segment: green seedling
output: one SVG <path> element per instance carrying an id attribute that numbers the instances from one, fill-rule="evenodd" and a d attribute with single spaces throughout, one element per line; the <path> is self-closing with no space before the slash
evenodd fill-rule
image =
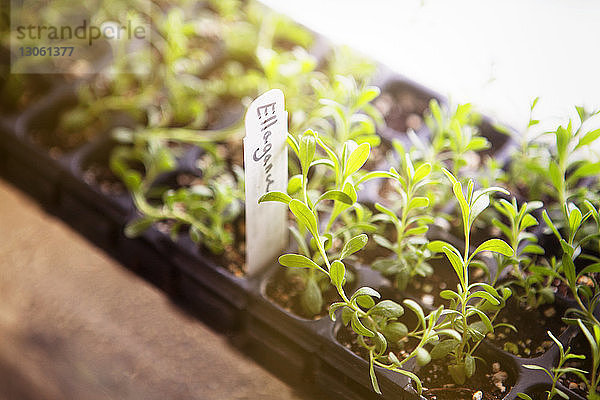
<path id="1" fill-rule="evenodd" d="M 539 224 L 531 212 L 541 208 L 543 203 L 535 201 L 530 203 L 524 203 L 519 207 L 514 196 L 510 202 L 502 198 L 493 204 L 496 210 L 508 221 L 508 225 L 496 218 L 492 220 L 493 225 L 500 229 L 506 238 L 514 254 L 514 257 L 496 257 L 498 271 L 493 281 L 494 285 L 504 269 L 511 267 L 510 276 L 507 285 L 519 288 L 516 294 L 523 303 L 531 307 L 537 307 L 546 303 L 552 303 L 554 299 L 554 293 L 550 287 L 553 280 L 548 276 L 547 267 L 536 264 L 537 255 L 544 255 L 544 249 L 537 244 L 537 237 L 526 230 Z"/>
<path id="2" fill-rule="evenodd" d="M 487 333 L 493 332 L 500 324 L 494 325 L 494 321 L 499 311 L 503 308 L 512 291 L 506 287 L 499 290 L 486 283 L 469 283 L 469 268 L 476 263 L 475 256 L 484 251 L 495 252 L 511 258 L 515 254 L 509 244 L 500 239 L 490 239 L 484 242 L 471 252 L 470 239 L 471 228 L 478 215 L 488 207 L 490 202 L 489 197 L 492 192 L 506 192 L 503 188 L 493 187 L 475 191 L 473 180 L 468 181 L 466 197 L 461 184 L 449 171 L 444 169 L 444 172 L 452 184 L 453 191 L 460 206 L 465 244 L 463 254 L 451 244 L 443 241 L 433 241 L 428 246 L 431 251 L 438 253 L 444 253 L 452 266 L 459 281 L 456 291 L 450 290 L 444 290 L 439 294 L 444 298 L 450 300 L 450 308 L 444 312 L 449 327 L 460 333 L 460 340 L 455 339 L 451 342 L 438 344 L 445 351 L 439 351 L 441 356 L 450 355 L 452 360 L 447 368 L 456 383 L 462 384 L 475 373 L 475 358 L 473 354 Z M 492 315 L 488 316 L 491 311 Z"/>
<path id="3" fill-rule="evenodd" d="M 396 257 L 379 259 L 373 264 L 373 268 L 380 271 L 385 275 L 393 277 L 397 287 L 401 290 L 405 290 L 410 280 L 416 276 L 427 277 L 433 273 L 433 268 L 425 261 L 432 255 L 427 248 L 428 240 L 426 236 L 429 224 L 433 223 L 433 219 L 427 212 L 429 205 L 429 199 L 418 195 L 428 183 L 428 177 L 431 171 L 431 164 L 424 163 L 415 168 L 412 163 L 410 155 L 403 152 L 398 149 L 403 158 L 401 172 L 396 171 L 393 167 L 389 173 L 394 181 L 396 190 L 400 197 L 400 210 L 397 212 L 378 203 L 374 207 L 381 213 L 379 219 L 394 226 L 397 239 L 393 242 L 380 235 L 374 235 L 374 240 L 381 246 L 393 252 Z"/>
<path id="4" fill-rule="evenodd" d="M 334 148 L 339 148 L 340 145 L 348 140 L 353 140 L 359 144 L 368 143 L 373 147 L 379 146 L 381 139 L 376 133 L 376 126 L 383 126 L 383 118 L 381 114 L 371 103 L 380 93 L 380 89 L 376 86 L 358 85 L 355 79 L 350 76 L 337 75 L 329 86 L 325 85 L 319 81 L 313 81 L 313 86 L 322 107 L 315 109 L 314 118 L 310 119 L 310 123 L 319 128 L 323 133 L 323 141 Z M 331 125 L 330 119 L 334 119 Z"/>
<path id="5" fill-rule="evenodd" d="M 551 400 L 556 398 L 556 396 L 568 400 L 570 397 L 556 386 L 561 377 L 568 373 L 574 374 L 584 378 L 586 372 L 576 368 L 565 366 L 567 361 L 575 359 L 585 359 L 585 356 L 572 354 L 570 352 L 570 346 L 565 350 L 561 342 L 548 330 L 548 334 L 558 347 L 560 352 L 560 356 L 558 365 L 550 370 L 538 365 L 530 364 L 523 365 L 524 367 L 533 370 L 538 370 L 542 371 L 548 375 L 552 382 L 550 390 L 546 391 L 547 396 L 547 400 Z M 532 400 L 530 396 L 519 392 L 518 397 L 522 399 Z"/>
<path id="6" fill-rule="evenodd" d="M 590 347 L 590 354 L 592 361 L 591 371 L 588 372 L 589 376 L 582 376 L 578 374 L 583 380 L 589 389 L 588 400 L 600 400 L 600 393 L 598 390 L 598 386 L 600 382 L 600 326 L 598 325 L 587 326 L 582 320 L 578 319 L 577 323 L 581 331 L 587 340 Z"/>
<path id="7" fill-rule="evenodd" d="M 429 105 L 430 112 L 425 116 L 425 121 L 431 132 L 431 147 L 430 154 L 432 165 L 436 165 L 449 161 L 451 166 L 451 171 L 456 176 L 460 176 L 459 172 L 461 168 L 469 164 L 467 156 L 470 152 L 475 152 L 487 149 L 491 146 L 486 138 L 479 135 L 479 129 L 476 127 L 480 120 L 480 116 L 474 112 L 471 104 L 459 104 L 454 111 L 442 108 L 436 100 L 432 99 Z"/>
<path id="8" fill-rule="evenodd" d="M 582 318 L 586 323 L 600 325 L 600 321 L 594 316 L 594 311 L 600 303 L 600 289 L 592 274 L 600 272 L 600 259 L 596 256 L 586 256 L 587 260 L 592 262 L 577 272 L 574 260 L 580 256 L 582 246 L 586 243 L 600 238 L 600 217 L 598 211 L 587 199 L 584 203 L 589 210 L 584 214 L 574 203 L 565 204 L 566 219 L 568 226 L 566 230 L 566 241 L 561 234 L 558 228 L 553 222 L 547 212 L 543 211 L 544 220 L 561 244 L 562 256 L 555 269 L 550 272 L 552 277 L 559 279 L 568 287 L 579 308 L 570 308 L 564 313 L 568 317 Z M 595 222 L 595 232 L 577 240 L 578 233 L 584 226 L 589 218 Z M 591 285 L 586 284 L 591 281 Z"/>
<path id="9" fill-rule="evenodd" d="M 127 236 L 134 237 L 140 234 L 151 226 L 161 222 L 169 224 L 170 235 L 174 241 L 180 231 L 186 226 L 192 241 L 203 245 L 214 254 L 221 254 L 227 247 L 232 245 L 235 239 L 231 225 L 242 215 L 243 208 L 242 201 L 244 193 L 243 182 L 243 171 L 238 167 L 234 167 L 234 175 L 229 172 L 224 162 L 220 162 L 213 157 L 208 156 L 212 161 L 203 160 L 211 166 L 202 170 L 202 178 L 194 181 L 187 187 L 181 187 L 174 189 L 159 190 L 158 194 L 153 192 L 152 180 L 148 180 L 148 174 L 142 179 L 130 170 L 124 170 L 122 177 L 126 183 L 141 217 L 127 225 L 125 232 Z M 112 163 L 119 163 L 114 158 Z M 113 167 L 116 172 L 120 170 Z"/>

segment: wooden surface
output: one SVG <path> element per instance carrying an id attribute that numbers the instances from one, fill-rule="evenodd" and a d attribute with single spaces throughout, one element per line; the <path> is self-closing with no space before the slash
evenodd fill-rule
<path id="1" fill-rule="evenodd" d="M 242 399 L 281 400 L 305 398 L 267 372 L 228 344 L 227 340 L 181 312 L 160 292 L 122 267 L 55 218 L 47 214 L 28 198 L 0 179 L 0 399 L 86 399 L 204 399 Z"/>

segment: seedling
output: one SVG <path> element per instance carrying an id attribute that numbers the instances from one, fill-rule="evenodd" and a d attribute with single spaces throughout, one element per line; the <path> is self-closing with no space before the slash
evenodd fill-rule
<path id="1" fill-rule="evenodd" d="M 490 143 L 486 138 L 479 135 L 479 129 L 476 127 L 480 120 L 480 116 L 474 112 L 471 104 L 459 104 L 454 111 L 442 108 L 436 100 L 432 99 L 429 105 L 430 113 L 425 116 L 425 121 L 431 132 L 431 149 L 430 156 L 437 158 L 429 162 L 445 163 L 446 160 L 451 162 L 450 166 L 451 170 L 455 176 L 460 176 L 459 172 L 461 168 L 469 164 L 467 157 L 468 152 L 475 152 L 490 148 Z"/>
<path id="2" fill-rule="evenodd" d="M 493 332 L 495 327 L 493 323 L 498 313 L 504 306 L 512 291 L 506 287 L 499 290 L 486 283 L 469 283 L 469 267 L 477 262 L 473 258 L 483 251 L 495 252 L 511 258 L 514 254 L 513 249 L 504 241 L 500 239 L 490 239 L 484 242 L 472 252 L 470 248 L 470 235 L 472 224 L 479 214 L 488 207 L 490 193 L 497 192 L 507 192 L 503 188 L 493 187 L 475 191 L 472 179 L 467 183 L 467 195 L 464 195 L 462 186 L 448 170 L 444 169 L 444 172 L 452 184 L 452 188 L 460 207 L 464 232 L 465 245 L 463 254 L 451 244 L 443 241 L 433 241 L 428 246 L 431 251 L 438 253 L 443 252 L 450 262 L 459 280 L 457 291 L 445 290 L 440 293 L 441 297 L 450 300 L 450 308 L 445 313 L 449 327 L 460 333 L 460 340 L 448 339 L 453 341 L 437 344 L 442 349 L 435 353 L 441 357 L 452 355 L 452 361 L 447 368 L 456 383 L 462 384 L 475 373 L 475 358 L 473 354 L 487 333 Z M 486 314 L 490 311 L 494 311 L 491 317 Z M 478 321 L 472 322 L 474 318 Z"/>
<path id="3" fill-rule="evenodd" d="M 598 385 L 600 382 L 600 326 L 598 325 L 587 326 L 582 320 L 578 319 L 577 322 L 578 326 L 588 342 L 590 347 L 590 354 L 592 361 L 592 367 L 590 372 L 589 370 L 589 377 L 576 374 L 583 379 L 589 389 L 588 398 L 590 400 L 600 400 L 600 393 L 598 390 Z"/>
<path id="4" fill-rule="evenodd" d="M 522 302 L 532 307 L 537 307 L 546 303 L 552 303 L 554 299 L 554 293 L 550 287 L 552 282 L 547 273 L 547 268 L 536 264 L 537 259 L 536 255 L 544 255 L 544 249 L 537 244 L 537 237 L 526 230 L 537 225 L 538 221 L 530 213 L 542 207 L 542 203 L 536 201 L 529 203 L 524 203 L 519 207 L 514 196 L 510 202 L 502 198 L 493 204 L 496 210 L 508 220 L 508 225 L 496 218 L 492 220 L 493 225 L 500 229 L 507 239 L 510 246 L 514 253 L 514 257 L 496 257 L 498 271 L 493 281 L 494 285 L 504 269 L 510 267 L 511 279 L 506 284 L 516 286 L 521 289 L 516 294 Z"/>
<path id="5" fill-rule="evenodd" d="M 142 179 L 140 175 L 129 169 L 122 169 L 117 159 L 113 157 L 113 168 L 118 174 L 121 170 L 122 177 L 131 193 L 137 209 L 142 214 L 140 218 L 130 223 L 125 230 L 127 236 L 134 237 L 140 234 L 151 226 L 159 222 L 170 222 L 170 235 L 175 240 L 178 234 L 184 227 L 188 227 L 190 237 L 194 242 L 202 244 L 215 254 L 221 254 L 225 248 L 233 243 L 234 239 L 230 226 L 241 214 L 242 210 L 243 186 L 243 171 L 238 167 L 234 166 L 235 176 L 228 172 L 226 165 L 213 157 L 207 156 L 212 158 L 203 172 L 202 178 L 195 181 L 188 187 L 183 187 L 161 191 L 158 198 L 151 193 L 152 185 L 155 181 L 148 179 L 149 173 Z"/>
<path id="6" fill-rule="evenodd" d="M 561 342 L 549 331 L 547 333 L 556 344 L 560 352 L 560 357 L 558 365 L 550 370 L 538 365 L 528 364 L 524 365 L 524 367 L 532 370 L 538 370 L 542 371 L 548 375 L 552 382 L 550 390 L 546 391 L 547 395 L 547 400 L 553 400 L 557 395 L 564 399 L 568 400 L 570 397 L 556 386 L 561 377 L 568 373 L 572 373 L 585 379 L 585 371 L 576 368 L 564 366 L 567 361 L 575 359 L 584 359 L 586 356 L 571 354 L 570 351 L 570 346 L 565 350 Z M 533 400 L 529 395 L 519 392 L 518 397 L 522 399 Z"/>
<path id="7" fill-rule="evenodd" d="M 594 311 L 600 303 L 600 289 L 592 274 L 600 272 L 600 259 L 595 256 L 586 256 L 593 262 L 577 272 L 574 260 L 580 256 L 582 246 L 587 242 L 598 239 L 600 235 L 600 217 L 597 210 L 587 199 L 584 203 L 589 210 L 584 214 L 573 202 L 565 205 L 567 226 L 566 233 L 566 241 L 562 236 L 556 225 L 552 221 L 545 209 L 543 213 L 543 219 L 559 241 L 563 252 L 562 257 L 555 270 L 550 272 L 554 278 L 558 278 L 567 286 L 574 297 L 579 308 L 569 308 L 564 314 L 569 317 L 573 315 L 577 318 L 581 318 L 587 323 L 600 325 L 600 321 L 594 316 Z M 577 234 L 584 226 L 589 217 L 595 222 L 597 232 L 576 240 Z M 593 283 L 590 285 L 585 284 L 588 280 Z"/>
<path id="8" fill-rule="evenodd" d="M 381 246 L 390 250 L 395 254 L 395 258 L 377 259 L 372 268 L 379 270 L 385 275 L 394 277 L 395 283 L 400 290 L 405 290 L 410 280 L 416 276 L 426 277 L 432 274 L 433 270 L 426 260 L 432 255 L 427 248 L 428 240 L 425 235 L 428 229 L 428 224 L 433 223 L 433 218 L 427 214 L 430 199 L 418 195 L 423 187 L 428 184 L 428 178 L 432 166 L 428 163 L 424 163 L 415 168 L 412 163 L 410 155 L 402 151 L 398 143 L 396 145 L 398 154 L 403 158 L 401 173 L 392 168 L 389 173 L 394 181 L 396 189 L 400 197 L 400 210 L 397 212 L 378 203 L 374 206 L 381 213 L 379 219 L 392 224 L 396 232 L 396 239 L 394 243 L 380 235 L 374 235 L 374 240 Z"/>

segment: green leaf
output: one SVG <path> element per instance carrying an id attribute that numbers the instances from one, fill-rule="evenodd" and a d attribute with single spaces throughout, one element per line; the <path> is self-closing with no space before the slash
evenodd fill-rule
<path id="1" fill-rule="evenodd" d="M 470 210 L 469 219 L 469 223 L 472 224 L 473 222 L 490 204 L 489 195 L 484 194 L 479 196 L 475 195 L 475 200 L 471 206 Z"/>
<path id="2" fill-rule="evenodd" d="M 560 192 L 562 187 L 562 183 L 564 178 L 559 169 L 559 167 L 557 163 L 553 161 L 552 161 L 549 166 L 549 174 L 551 182 L 553 186 L 556 190 Z"/>
<path id="3" fill-rule="evenodd" d="M 596 176 L 600 174 L 600 162 L 593 163 L 589 162 L 585 162 L 585 163 L 576 169 L 574 173 L 569 176 L 568 181 L 571 182 L 576 182 L 578 179 L 589 176 Z"/>
<path id="4" fill-rule="evenodd" d="M 429 206 L 429 199 L 425 197 L 414 197 L 410 202 L 408 206 L 408 209 L 420 208 L 424 208 Z"/>
<path id="5" fill-rule="evenodd" d="M 466 380 L 466 376 L 465 365 L 463 364 L 459 364 L 455 365 L 449 365 L 448 367 L 448 371 L 455 383 L 456 383 L 460 385 L 464 384 Z"/>
<path id="6" fill-rule="evenodd" d="M 307 279 L 306 286 L 301 296 L 301 303 L 304 309 L 311 315 L 316 315 L 320 313 L 323 305 L 323 300 L 321 292 L 318 285 L 314 279 Z"/>
<path id="7" fill-rule="evenodd" d="M 520 399 L 529 400 L 533 400 L 530 396 L 524 393 L 518 393 L 517 395 Z"/>
<path id="8" fill-rule="evenodd" d="M 555 392 L 561 397 L 566 400 L 569 400 L 569 396 L 564 392 L 561 390 L 557 388 L 555 388 Z"/>
<path id="9" fill-rule="evenodd" d="M 312 131 L 308 130 L 300 137 L 299 148 L 299 152 L 301 167 L 303 174 L 307 174 L 310 166 L 314 158 L 316 150 L 316 142 L 315 137 Z"/>
<path id="10" fill-rule="evenodd" d="M 476 367 L 475 360 L 475 359 L 472 355 L 468 354 L 465 357 L 465 373 L 468 378 L 472 377 L 474 375 Z"/>
<path id="11" fill-rule="evenodd" d="M 373 171 L 366 174 L 356 181 L 356 185 L 368 181 L 372 179 L 381 178 L 395 178 L 395 176 L 394 175 L 384 171 Z"/>
<path id="12" fill-rule="evenodd" d="M 557 238 L 559 240 L 563 239 L 562 238 L 556 227 L 550 218 L 546 210 L 544 209 L 542 213 L 543 218 L 548 227 L 550 227 L 552 231 Z"/>
<path id="13" fill-rule="evenodd" d="M 465 275 L 466 267 L 463 263 L 463 261 L 459 254 L 455 253 L 450 247 L 444 246 L 442 250 L 447 257 L 453 267 L 456 274 L 464 288 L 465 285 Z"/>
<path id="14" fill-rule="evenodd" d="M 541 255 L 545 253 L 544 249 L 540 246 L 535 244 L 528 244 L 522 249 L 521 254 L 537 254 Z"/>
<path id="15" fill-rule="evenodd" d="M 424 327 L 426 326 L 425 317 L 422 307 L 419 304 L 414 301 L 410 299 L 405 299 L 403 302 L 404 305 L 410 309 L 416 314 L 419 319 L 420 324 Z"/>
<path id="16" fill-rule="evenodd" d="M 318 200 L 316 204 L 324 200 L 332 200 L 339 201 L 348 205 L 352 205 L 354 202 L 351 197 L 347 194 L 341 191 L 337 190 L 329 190 L 321 195 Z"/>
<path id="17" fill-rule="evenodd" d="M 360 94 L 355 105 L 356 108 L 359 108 L 366 104 L 370 102 L 374 99 L 379 96 L 380 92 L 380 91 L 379 87 L 375 86 L 369 86 L 360 92 Z"/>
<path id="18" fill-rule="evenodd" d="M 468 144 L 465 149 L 465 151 L 478 151 L 486 149 L 490 147 L 490 144 L 488 140 L 484 137 L 474 137 Z"/>
<path id="19" fill-rule="evenodd" d="M 358 196 L 355 187 L 350 182 L 346 182 L 344 186 L 343 191 L 345 193 L 351 198 L 353 203 L 357 201 Z"/>
<path id="20" fill-rule="evenodd" d="M 592 355 L 597 355 L 599 352 L 599 348 L 600 342 L 596 341 L 594 337 L 588 328 L 584 325 L 580 319 L 578 319 L 577 322 L 580 328 L 590 345 L 590 347 Z"/>
<path id="21" fill-rule="evenodd" d="M 370 145 L 367 143 L 363 143 L 356 148 L 349 156 L 344 168 L 344 176 L 348 177 L 360 169 L 368 159 L 370 152 Z"/>
<path id="22" fill-rule="evenodd" d="M 543 367 L 539 365 L 531 364 L 524 364 L 523 367 L 529 369 L 534 370 L 538 370 L 543 371 L 547 373 L 549 372 Z"/>
<path id="23" fill-rule="evenodd" d="M 470 212 L 468 204 L 464 196 L 460 182 L 455 182 L 453 185 L 453 191 L 459 203 L 461 211 L 463 223 L 466 225 L 469 220 L 469 216 Z"/>
<path id="24" fill-rule="evenodd" d="M 374 240 L 379 246 L 389 249 L 393 251 L 395 247 L 388 239 L 382 236 L 376 234 L 372 236 Z"/>
<path id="25" fill-rule="evenodd" d="M 286 141 L 288 145 L 293 151 L 298 158 L 299 158 L 299 145 L 296 139 L 289 133 L 287 135 Z"/>
<path id="26" fill-rule="evenodd" d="M 600 273 L 600 263 L 595 263 L 585 267 L 578 275 L 578 277 L 588 274 L 596 273 Z"/>
<path id="27" fill-rule="evenodd" d="M 500 304 L 500 301 L 489 293 L 484 291 L 476 291 L 469 295 L 468 298 L 470 299 L 478 297 L 483 299 L 487 301 L 491 304 L 495 306 Z"/>
<path id="28" fill-rule="evenodd" d="M 313 236 L 318 237 L 317 222 L 315 215 L 312 212 L 304 203 L 296 199 L 292 199 L 289 203 L 289 207 L 291 212 L 295 215 L 299 222 L 306 226 L 313 235 Z"/>
<path id="29" fill-rule="evenodd" d="M 369 373 L 371 381 L 373 388 L 376 393 L 381 395 L 382 393 L 379 387 L 377 379 L 375 374 L 374 367 L 374 362 L 373 353 L 374 352 L 370 351 L 369 356 L 370 356 L 369 365 Z"/>
<path id="30" fill-rule="evenodd" d="M 399 304 L 391 300 L 383 300 L 371 308 L 368 312 L 369 315 L 378 315 L 383 317 L 387 319 L 397 318 L 403 315 L 404 311 L 403 307 Z"/>
<path id="31" fill-rule="evenodd" d="M 441 297 L 448 300 L 457 299 L 457 300 L 461 298 L 459 294 L 453 291 L 449 290 L 444 290 L 440 292 L 440 297 Z"/>
<path id="32" fill-rule="evenodd" d="M 259 198 L 258 203 L 260 203 L 270 201 L 274 201 L 283 203 L 287 205 L 292 199 L 288 194 L 281 192 L 277 191 L 273 191 L 265 194 Z"/>
<path id="33" fill-rule="evenodd" d="M 500 239 L 489 239 L 477 247 L 476 250 L 472 253 L 471 258 L 480 252 L 485 251 L 489 251 L 499 253 L 505 256 L 513 256 L 514 254 L 513 249 L 504 241 Z"/>
<path id="34" fill-rule="evenodd" d="M 152 226 L 154 220 L 150 218 L 142 217 L 127 224 L 124 231 L 125 235 L 129 238 L 133 238 L 139 236 L 143 232 Z"/>
<path id="35" fill-rule="evenodd" d="M 406 337 L 408 333 L 408 327 L 403 323 L 394 321 L 386 325 L 383 329 L 383 333 L 390 342 L 394 343 Z"/>
<path id="36" fill-rule="evenodd" d="M 562 258 L 562 265 L 564 274 L 570 286 L 573 287 L 576 285 L 576 271 L 574 263 L 568 251 L 571 247 L 561 238 L 561 244 L 564 250 Z"/>
<path id="37" fill-rule="evenodd" d="M 426 226 L 422 226 L 409 229 L 405 232 L 405 236 L 413 236 L 422 235 L 426 233 L 428 231 L 429 227 L 425 225 Z"/>
<path id="38" fill-rule="evenodd" d="M 387 215 L 394 220 L 398 220 L 398 218 L 396 214 L 390 209 L 379 203 L 375 203 L 375 208 L 382 213 Z"/>
<path id="39" fill-rule="evenodd" d="M 356 303 L 360 306 L 364 308 L 369 309 L 375 305 L 375 301 L 374 300 L 371 296 L 366 295 L 356 296 Z"/>
<path id="40" fill-rule="evenodd" d="M 329 274 L 332 284 L 339 289 L 344 285 L 345 281 L 345 272 L 346 272 L 344 264 L 341 261 L 335 260 L 331 265 Z"/>
<path id="41" fill-rule="evenodd" d="M 446 246 L 451 246 L 450 244 L 444 241 L 439 240 L 436 240 L 429 242 L 427 246 L 428 250 L 429 250 L 434 253 L 439 253 L 443 252 L 443 248 Z"/>
<path id="42" fill-rule="evenodd" d="M 374 333 L 365 327 L 360 320 L 358 313 L 354 312 L 351 319 L 351 326 L 354 331 L 355 332 L 360 335 L 367 337 L 375 337 Z"/>
<path id="43" fill-rule="evenodd" d="M 600 129 L 597 129 L 586 133 L 579 141 L 576 147 L 576 149 L 582 146 L 588 145 L 589 144 L 593 142 L 599 137 L 600 137 Z"/>
<path id="44" fill-rule="evenodd" d="M 432 359 L 440 359 L 446 356 L 459 345 L 458 341 L 454 339 L 447 339 L 439 342 L 432 348 L 430 354 Z"/>
<path id="45" fill-rule="evenodd" d="M 493 326 L 490 320 L 484 312 L 474 307 L 470 309 L 471 312 L 478 315 L 481 321 L 484 325 L 485 329 L 481 329 L 481 334 L 484 335 L 488 332 L 492 332 L 494 331 Z M 477 323 L 477 322 L 474 323 L 470 325 L 473 325 Z"/>
<path id="46" fill-rule="evenodd" d="M 414 182 L 418 182 L 425 178 L 430 174 L 432 168 L 430 163 L 424 163 L 417 168 L 412 178 Z"/>
<path id="47" fill-rule="evenodd" d="M 288 194 L 293 194 L 299 191 L 302 187 L 302 174 L 298 174 L 293 176 L 288 180 L 287 191 Z"/>
<path id="48" fill-rule="evenodd" d="M 417 363 L 419 366 L 423 366 L 427 364 L 431 361 L 431 356 L 427 350 L 422 347 L 418 347 L 416 350 L 416 359 Z"/>
<path id="49" fill-rule="evenodd" d="M 285 254 L 280 256 L 278 260 L 281 265 L 287 267 L 297 268 L 301 268 L 318 269 L 326 273 L 326 271 L 312 260 L 309 258 L 299 254 Z"/>
<path id="50" fill-rule="evenodd" d="M 367 244 L 368 238 L 366 234 L 361 234 L 354 237 L 347 242 L 345 244 L 340 255 L 340 259 L 344 259 L 360 250 Z"/>
<path id="51" fill-rule="evenodd" d="M 374 297 L 379 299 L 381 296 L 377 291 L 369 287 L 361 287 L 355 291 L 350 300 L 352 301 L 359 297 L 360 296 L 369 296 Z"/>
<path id="52" fill-rule="evenodd" d="M 582 221 L 582 216 L 581 212 L 575 205 L 571 203 L 572 207 L 570 207 L 569 218 L 569 225 L 571 234 L 574 234 L 579 228 Z"/>
<path id="53" fill-rule="evenodd" d="M 343 307 L 347 304 L 344 302 L 334 302 L 336 303 L 332 303 L 329 308 L 329 316 L 331 320 L 335 322 L 336 320 L 335 311 L 342 307 Z"/>
<path id="54" fill-rule="evenodd" d="M 343 307 L 342 312 L 342 321 L 345 327 L 346 326 L 347 326 L 350 321 L 351 320 L 354 313 L 354 312 L 351 308 L 346 306 L 347 307 Z"/>

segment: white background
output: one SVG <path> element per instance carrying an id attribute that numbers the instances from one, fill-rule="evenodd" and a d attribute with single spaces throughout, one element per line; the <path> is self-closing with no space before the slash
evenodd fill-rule
<path id="1" fill-rule="evenodd" d="M 546 120 L 561 121 L 573 112 L 574 103 L 596 109 L 600 106 L 600 2 L 588 0 L 404 0 L 262 0 L 269 6 L 288 15 L 312 29 L 325 35 L 337 43 L 346 44 L 386 64 L 404 75 L 449 97 L 456 102 L 471 102 L 477 105 L 479 110 L 518 129 L 523 128 L 528 119 L 530 102 L 537 96 L 541 97 L 535 116 Z"/>

